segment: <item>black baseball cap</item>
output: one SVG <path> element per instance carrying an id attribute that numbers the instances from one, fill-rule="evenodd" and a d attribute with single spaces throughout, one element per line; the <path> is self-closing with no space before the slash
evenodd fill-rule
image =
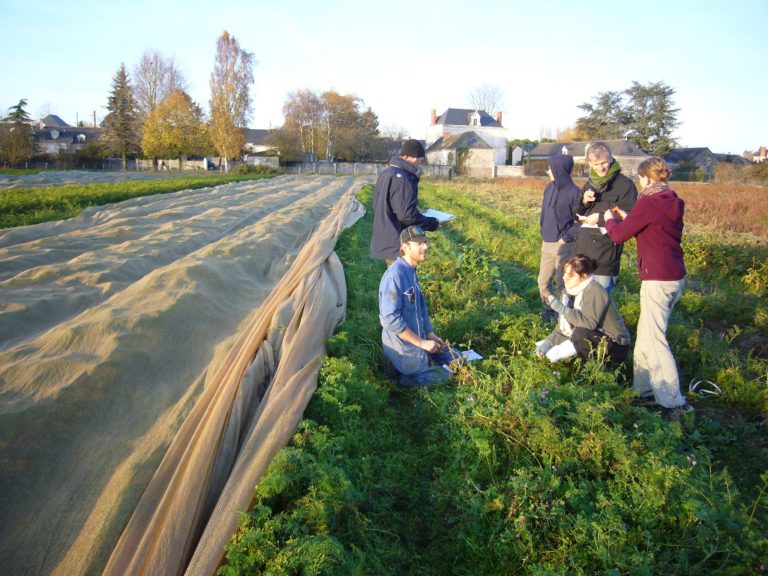
<path id="1" fill-rule="evenodd" d="M 425 232 L 420 226 L 411 226 L 402 230 L 400 234 L 400 240 L 401 244 L 411 241 L 416 242 L 426 242 L 430 241 Z"/>

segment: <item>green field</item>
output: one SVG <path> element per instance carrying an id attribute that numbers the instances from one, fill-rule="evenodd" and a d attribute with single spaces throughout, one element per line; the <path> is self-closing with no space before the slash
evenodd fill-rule
<path id="1" fill-rule="evenodd" d="M 371 231 L 370 186 L 359 194 L 370 213 L 343 236 L 337 249 L 346 269 L 349 295 L 348 318 L 328 344 L 329 357 L 321 371 L 319 386 L 290 445 L 280 453 L 256 490 L 254 505 L 231 544 L 221 574 L 503 574 L 562 575 L 762 574 L 768 561 L 768 319 L 766 243 L 741 243 L 701 229 L 685 236 L 688 286 L 674 313 L 668 333 L 685 390 L 692 379 L 709 379 L 722 387 L 721 397 L 688 395 L 697 412 L 670 424 L 656 411 L 634 405 L 630 391 L 631 366 L 609 371 L 598 361 L 549 364 L 530 355 L 536 341 L 549 332 L 540 320 L 536 278 L 539 254 L 538 197 L 534 192 L 458 182 L 422 185 L 421 203 L 454 213 L 459 217 L 437 233 L 420 275 L 438 335 L 482 353 L 486 360 L 461 369 L 452 384 L 426 390 L 402 390 L 383 377 L 377 303 L 378 281 L 385 267 L 367 256 Z M 633 335 L 639 310 L 634 242 L 627 244 L 620 282 L 614 295 Z"/>
<path id="2" fill-rule="evenodd" d="M 216 186 L 237 181 L 265 178 L 265 175 L 233 174 L 210 174 L 114 183 L 73 184 L 56 186 L 43 186 L 0 190 L 0 229 L 70 218 L 79 215 L 86 207 L 99 206 L 141 196 L 169 193 L 187 189 L 197 189 Z"/>

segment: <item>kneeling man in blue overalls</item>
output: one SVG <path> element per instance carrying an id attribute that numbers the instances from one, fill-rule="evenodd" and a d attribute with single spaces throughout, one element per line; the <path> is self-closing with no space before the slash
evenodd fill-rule
<path id="1" fill-rule="evenodd" d="M 407 387 L 425 386 L 450 379 L 453 373 L 447 368 L 452 360 L 460 357 L 460 353 L 435 334 L 430 321 L 426 304 L 418 278 L 416 269 L 428 256 L 428 237 L 420 226 L 411 226 L 402 230 L 400 237 L 400 255 L 384 274 L 379 286 L 379 306 L 384 356 L 391 362 L 399 375 L 398 384 Z"/>

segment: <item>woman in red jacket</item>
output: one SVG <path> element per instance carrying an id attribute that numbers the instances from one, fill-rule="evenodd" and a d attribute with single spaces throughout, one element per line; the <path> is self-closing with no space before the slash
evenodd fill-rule
<path id="1" fill-rule="evenodd" d="M 618 208 L 607 210 L 604 215 L 605 227 L 612 241 L 619 244 L 633 237 L 637 237 L 637 251 L 639 274 L 641 281 L 640 300 L 641 308 L 633 357 L 634 375 L 633 389 L 643 397 L 653 398 L 662 407 L 664 418 L 676 420 L 684 413 L 693 411 L 680 392 L 678 369 L 666 338 L 669 317 L 682 292 L 686 273 L 681 242 L 683 227 L 684 202 L 667 184 L 670 172 L 662 158 L 652 157 L 639 164 L 638 171 L 641 188 L 637 202 L 629 214 Z"/>

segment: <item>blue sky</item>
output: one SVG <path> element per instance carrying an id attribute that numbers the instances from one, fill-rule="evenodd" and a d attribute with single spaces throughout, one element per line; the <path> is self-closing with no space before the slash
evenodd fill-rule
<path id="1" fill-rule="evenodd" d="M 662 81 L 676 90 L 675 100 L 682 123 L 675 134 L 682 146 L 709 146 L 713 151 L 739 153 L 768 144 L 768 115 L 764 106 L 768 93 L 767 2 L 760 0 L 697 0 L 596 3 L 555 1 L 483 0 L 472 2 L 455 0 L 366 3 L 360 0 L 255 0 L 234 2 L 108 1 L 0 0 L 0 53 L 4 54 L 0 99 L 0 112 L 26 97 L 32 118 L 52 112 L 70 123 L 103 117 L 112 79 L 122 61 L 131 71 L 146 50 L 156 50 L 173 59 L 189 81 L 191 96 L 207 110 L 216 40 L 225 28 L 255 57 L 252 128 L 280 127 L 286 94 L 303 88 L 357 95 L 376 112 L 383 128 L 401 128 L 414 137 L 423 138 L 433 107 L 440 113 L 449 107 L 467 107 L 470 89 L 483 84 L 497 85 L 503 92 L 503 123 L 513 137 L 537 138 L 573 124 L 581 113 L 578 106 L 600 92 L 624 90 L 634 81 L 644 83 Z"/>

